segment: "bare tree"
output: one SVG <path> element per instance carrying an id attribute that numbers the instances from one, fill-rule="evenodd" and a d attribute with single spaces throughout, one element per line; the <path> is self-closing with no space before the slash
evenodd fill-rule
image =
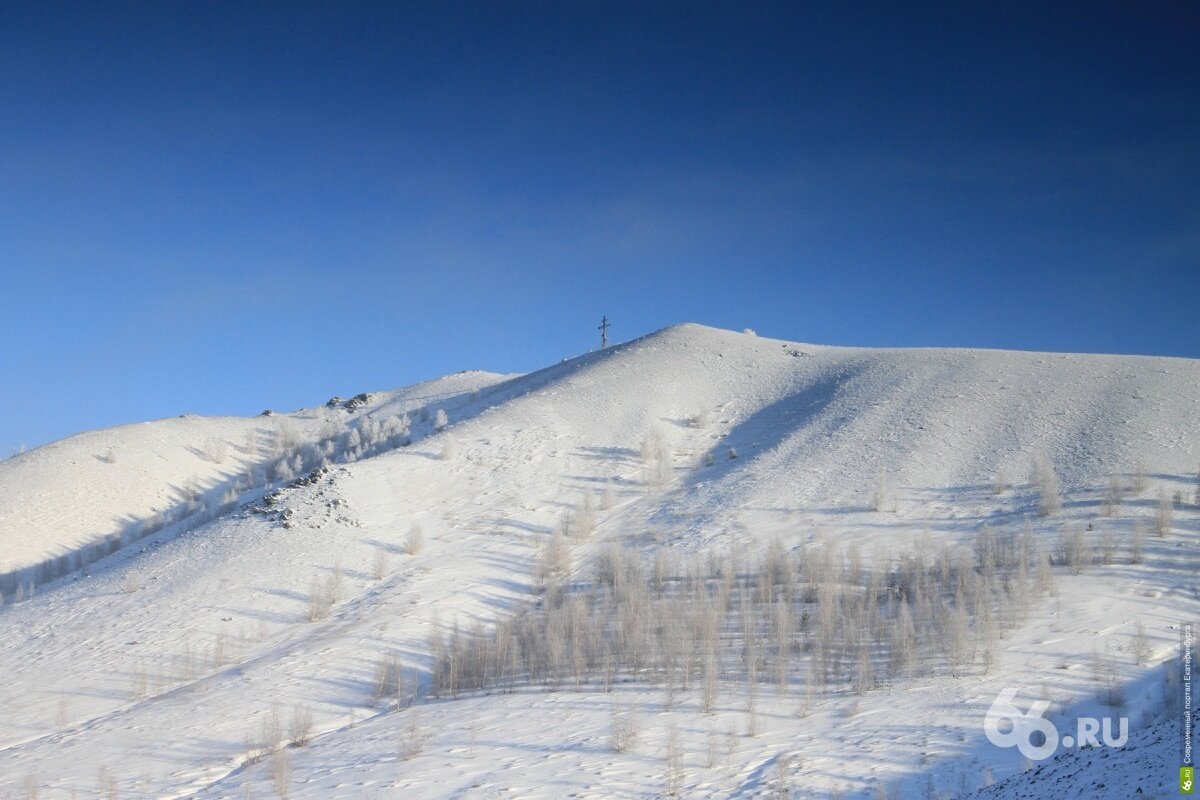
<path id="1" fill-rule="evenodd" d="M 1072 574 L 1079 574 L 1086 562 L 1088 553 L 1083 531 L 1079 525 L 1072 523 L 1065 525 L 1060 546 L 1062 563 L 1068 567 Z"/>
<path id="2" fill-rule="evenodd" d="M 294 746 L 299 748 L 304 747 L 311 741 L 313 728 L 313 713 L 307 706 L 299 706 L 294 708 L 289 727 L 289 739 Z"/>
<path id="3" fill-rule="evenodd" d="M 1037 494 L 1036 509 L 1040 516 L 1049 516 L 1058 512 L 1061 508 L 1061 483 L 1055 470 L 1048 460 L 1042 456 L 1034 460 L 1033 473 L 1033 483 Z"/>
<path id="4" fill-rule="evenodd" d="M 683 778 L 683 770 L 682 755 L 680 747 L 678 730 L 675 724 L 671 723 L 668 729 L 665 756 L 665 780 L 664 793 L 670 797 L 677 796 L 682 788 Z"/>
<path id="5" fill-rule="evenodd" d="M 332 590 L 328 580 L 324 581 L 315 575 L 310 586 L 308 618 L 310 622 L 314 622 L 326 619 L 329 615 L 333 605 Z"/>
<path id="6" fill-rule="evenodd" d="M 373 555 L 372 568 L 372 575 L 375 580 L 381 580 L 387 576 L 390 570 L 389 556 L 386 550 L 382 547 L 377 547 Z"/>
<path id="7" fill-rule="evenodd" d="M 423 530 L 419 523 L 414 523 L 410 528 L 405 539 L 404 549 L 407 554 L 411 555 L 415 555 L 423 551 L 425 539 Z"/>
<path id="8" fill-rule="evenodd" d="M 1173 510 L 1172 508 L 1171 499 L 1167 490 L 1164 488 L 1159 490 L 1157 500 L 1157 505 L 1155 519 L 1155 533 L 1159 538 L 1166 536 L 1172 525 Z"/>
<path id="9" fill-rule="evenodd" d="M 1100 700 L 1115 708 L 1122 706 L 1125 700 L 1123 688 L 1115 657 L 1111 650 L 1106 648 L 1105 653 L 1093 652 L 1093 677 L 1100 685 Z"/>
<path id="10" fill-rule="evenodd" d="M 1131 563 L 1138 564 L 1142 563 L 1145 538 L 1145 531 L 1143 526 L 1141 520 L 1134 520 L 1132 532 L 1131 551 Z"/>
<path id="11" fill-rule="evenodd" d="M 290 797 L 292 778 L 292 767 L 287 749 L 278 749 L 272 754 L 271 767 L 272 783 L 277 794 L 282 800 L 286 800 Z"/>
<path id="12" fill-rule="evenodd" d="M 704 660 L 702 683 L 702 702 L 704 713 L 712 715 L 715 710 L 717 698 L 717 667 L 715 654 L 710 653 Z"/>
<path id="13" fill-rule="evenodd" d="M 421 724 L 420 719 L 415 710 L 410 711 L 409 723 L 402 734 L 399 753 L 401 760 L 406 761 L 411 760 L 423 752 L 428 738 L 428 730 Z"/>
<path id="14" fill-rule="evenodd" d="M 1102 514 L 1107 517 L 1114 516 L 1121 505 L 1123 492 L 1121 481 L 1118 475 L 1112 474 L 1109 478 L 1102 505 Z"/>
<path id="15" fill-rule="evenodd" d="M 642 441 L 640 449 L 646 485 L 655 488 L 661 488 L 671 481 L 673 470 L 673 457 L 664 432 L 660 425 L 653 423 L 647 429 Z"/>
<path id="16" fill-rule="evenodd" d="M 611 718 L 610 727 L 610 744 L 615 753 L 623 753 L 631 751 L 635 746 L 640 730 L 638 715 L 632 707 L 623 711 L 614 707 Z"/>
<path id="17" fill-rule="evenodd" d="M 771 797 L 775 800 L 792 800 L 793 796 L 792 781 L 792 774 L 796 760 L 791 754 L 779 753 L 774 757 L 771 773 Z"/>
<path id="18" fill-rule="evenodd" d="M 1100 549 L 1101 555 L 1101 562 L 1105 565 L 1111 565 L 1114 560 L 1115 550 L 1116 546 L 1114 536 L 1110 528 L 1106 526 L 1101 533 L 1101 545 Z"/>
<path id="19" fill-rule="evenodd" d="M 283 731 L 283 725 L 278 706 L 272 706 L 272 710 L 261 719 L 261 746 L 264 752 L 273 753 L 282 747 L 284 738 Z"/>
<path id="20" fill-rule="evenodd" d="M 1139 495 L 1145 492 L 1148 487 L 1148 481 L 1144 463 L 1138 462 L 1135 467 L 1132 478 L 1132 489 L 1133 493 Z"/>
<path id="21" fill-rule="evenodd" d="M 1140 618 L 1135 621 L 1135 626 L 1133 650 L 1135 657 L 1136 663 L 1140 665 L 1148 661 L 1152 653 L 1152 649 L 1149 643 L 1144 626 Z"/>
<path id="22" fill-rule="evenodd" d="M 871 503 L 871 509 L 876 512 L 882 512 L 889 511 L 895 514 L 897 507 L 894 492 L 890 479 L 885 473 L 879 472 L 873 489 Z"/>
<path id="23" fill-rule="evenodd" d="M 401 663 L 398 655 L 394 653 L 387 653 L 377 662 L 374 681 L 373 699 L 376 703 L 399 695 L 403 685 L 403 672 Z"/>

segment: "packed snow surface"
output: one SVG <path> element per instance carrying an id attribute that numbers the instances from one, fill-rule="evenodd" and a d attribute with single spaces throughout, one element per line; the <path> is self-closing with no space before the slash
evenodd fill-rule
<path id="1" fill-rule="evenodd" d="M 1055 772 L 1054 795 L 1093 796 L 1065 761 L 1026 771 L 1018 752 L 989 745 L 981 726 L 989 704 L 1006 685 L 1051 701 L 1055 723 L 1070 727 L 1077 715 L 1130 717 L 1130 747 L 1153 750 L 1145 735 L 1163 738 L 1165 675 L 1178 656 L 1180 624 L 1200 618 L 1196 473 L 1200 456 L 1200 362 L 1188 359 L 944 349 L 861 349 L 793 343 L 683 324 L 523 376 L 464 373 L 345 405 L 247 419 L 186 417 L 81 434 L 0 463 L 0 573 L 30 568 L 209 492 L 236 495 L 210 522 L 166 524 L 85 568 L 6 599 L 0 611 L 0 797 L 89 797 L 110 787 L 122 798 L 661 797 L 669 749 L 678 752 L 678 774 L 669 787 L 688 797 L 846 796 L 946 797 L 1019 798 L 1034 776 Z M 918 676 L 859 694 L 840 690 L 810 702 L 762 688 L 752 723 L 736 680 L 723 687 L 714 713 L 703 714 L 694 691 L 666 710 L 660 689 L 648 684 L 469 694 L 396 709 L 372 696 L 377 666 L 389 654 L 427 683 L 430 631 L 493 621 L 536 596 L 530 579 L 535 559 L 565 514 L 590 493 L 598 505 L 596 532 L 571 554 L 581 576 L 606 541 L 706 557 L 778 538 L 788 549 L 825 542 L 900 553 L 920 541 L 969 547 L 982 523 L 1055 540 L 1070 522 L 1113 533 L 1122 548 L 1136 525 L 1153 526 L 1161 491 L 1173 502 L 1169 532 L 1146 539 L 1140 564 L 1120 558 L 1076 574 L 1057 569 L 1055 594 L 1005 637 L 988 673 Z M 354 459 L 335 453 L 311 481 L 271 480 L 271 459 L 323 440 L 342 444 L 358 425 L 409 416 L 410 432 Z M 1116 652 L 1126 700 L 1119 710 L 1097 702 L 1092 663 L 1096 651 Z M 1062 483 L 1063 510 L 1040 518 L 1028 476 L 1035 458 L 1050 464 Z M 260 742 L 310 713 L 312 741 L 267 756 Z M 1104 489 L 1113 478 L 1139 486 L 1112 517 L 1098 517 Z M 614 714 L 637 719 L 637 745 L 618 754 L 611 745 Z M 647 438 L 664 443 L 666 473 L 651 479 L 644 454 Z M 313 595 L 336 583 L 331 611 L 310 622 Z M 407 553 L 412 527 L 423 530 L 424 548 Z M 1148 652 L 1130 656 L 1139 620 Z M 1111 759 L 1147 764 L 1132 750 Z"/>

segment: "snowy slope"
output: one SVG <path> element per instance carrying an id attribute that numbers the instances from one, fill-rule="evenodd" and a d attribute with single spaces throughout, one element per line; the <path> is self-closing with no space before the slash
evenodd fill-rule
<path id="1" fill-rule="evenodd" d="M 505 376 L 469 371 L 397 391 L 372 394 L 368 403 L 349 412 L 342 404 L 254 418 L 184 416 L 78 434 L 0 462 L 0 573 L 27 567 L 112 534 L 128 530 L 160 513 L 172 510 L 196 495 L 217 493 L 241 479 L 248 483 L 252 471 L 269 463 L 277 447 L 296 445 L 343 433 L 362 418 L 461 405 L 472 393 L 498 382 Z"/>
<path id="2" fill-rule="evenodd" d="M 1133 618 L 1144 620 L 1154 652 L 1144 666 L 1123 662 L 1122 678 L 1134 682 L 1172 655 L 1179 620 L 1200 616 L 1195 578 L 1198 532 L 1196 511 L 1179 509 L 1170 538 L 1150 540 L 1144 565 L 1101 566 L 1088 575 L 1060 577 L 1058 597 L 1005 639 L 994 673 L 963 680 L 934 678 L 823 702 L 800 715 L 797 698 L 763 703 L 752 737 L 734 688 L 715 715 L 698 715 L 694 698 L 667 712 L 653 688 L 634 685 L 610 693 L 538 691 L 425 702 L 403 713 L 389 712 L 371 697 L 376 663 L 392 653 L 422 676 L 429 668 L 426 639 L 435 624 L 488 622 L 531 596 L 530 573 L 539 545 L 587 491 L 602 499 L 596 536 L 573 555 L 580 566 L 611 538 L 686 552 L 724 552 L 732 540 L 834 541 L 901 547 L 927 533 L 938 541 L 969 542 L 982 520 L 998 526 L 1022 526 L 1033 508 L 1028 490 L 989 491 L 997 471 L 1024 485 L 1032 456 L 1047 457 L 1064 481 L 1066 510 L 1055 520 L 1028 519 L 1039 535 L 1056 536 L 1063 519 L 1093 520 L 1107 475 L 1145 465 L 1150 485 L 1110 523 L 1121 535 L 1152 515 L 1155 490 L 1191 492 L 1200 451 L 1200 362 L 1178 359 L 947 350 L 871 350 L 794 344 L 685 324 L 516 379 L 473 373 L 402 391 L 388 400 L 409 411 L 442 405 L 451 410 L 449 428 L 373 457 L 336 467 L 313 484 L 286 490 L 271 514 L 243 507 L 191 532 L 148 539 L 86 578 L 61 581 L 1 610 L 0 797 L 36 784 L 45 798 L 87 793 L 111 777 L 123 797 L 276 797 L 277 759 L 254 760 L 252 744 L 272 722 L 308 708 L 314 719 L 314 742 L 287 751 L 293 797 L 648 797 L 662 789 L 662 750 L 671 722 L 683 740 L 688 796 L 768 796 L 781 774 L 796 788 L 825 794 L 841 786 L 857 797 L 895 782 L 904 796 L 919 796 L 926 779 L 949 788 L 987 764 L 1000 781 L 1020 772 L 1016 754 L 987 746 L 979 726 L 990 699 L 1015 675 L 1068 709 L 1094 693 L 1086 663 L 1099 642 L 1128 650 Z M 232 447 L 257 420 L 153 422 L 153 438 L 134 440 L 135 427 L 82 435 L 0 466 L 0 560 L 17 564 L 170 502 L 173 485 L 218 480 L 222 468 L 192 453 L 221 432 Z M 638 749 L 615 755 L 606 744 L 613 709 L 640 708 L 643 731 Z M 661 482 L 650 479 L 639 450 L 652 427 L 670 447 L 670 469 Z M 328 619 L 308 621 L 313 586 L 338 576 L 339 596 Z M 894 514 L 869 510 L 871 490 L 881 474 L 894 486 Z M 1153 723 L 1161 692 L 1130 693 L 1137 722 Z M 402 759 L 403 742 L 416 727 L 429 735 L 422 753 Z M 416 555 L 403 552 L 413 524 L 423 527 L 427 546 Z M 296 418 L 314 432 L 329 420 L 319 409 Z M 111 440 L 123 443 L 114 464 L 96 460 Z M 82 470 L 66 481 L 61 463 Z"/>

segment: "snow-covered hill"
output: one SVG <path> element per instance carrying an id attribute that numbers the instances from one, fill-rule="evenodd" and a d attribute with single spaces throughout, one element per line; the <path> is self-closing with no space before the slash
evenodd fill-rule
<path id="1" fill-rule="evenodd" d="M 256 418 L 184 416 L 78 434 L 0 462 L 0 574 L 14 574 L 34 583 L 44 583 L 33 567 L 122 535 L 129 541 L 145 535 L 149 523 L 162 527 L 196 513 L 203 505 L 216 506 L 231 487 L 241 492 L 276 482 L 273 468 L 277 460 L 323 440 L 338 440 L 366 419 L 383 419 L 442 408 L 456 412 L 481 391 L 506 377 L 482 372 L 464 372 L 397 391 L 368 394 L 361 403 L 349 400 L 287 414 L 266 413 Z"/>
<path id="2" fill-rule="evenodd" d="M 343 407 L 244 420 L 186 418 L 83 434 L 0 464 L 0 562 L 9 568 L 38 563 L 184 502 L 196 491 L 237 490 L 237 503 L 202 526 L 176 522 L 80 572 L 40 586 L 35 596 L 1 609 L 0 797 L 39 786 L 41 797 L 84 795 L 112 781 L 120 797 L 645 797 L 672 788 L 687 796 L 752 798 L 795 787 L 806 796 L 872 796 L 879 786 L 913 797 L 974 791 L 984 768 L 1000 781 L 1020 773 L 1019 756 L 987 744 L 980 725 L 998 690 L 1017 681 L 1065 714 L 1095 696 L 1094 652 L 1114 651 L 1133 720 L 1132 740 L 1161 714 L 1162 691 L 1146 683 L 1178 649 L 1178 624 L 1200 615 L 1196 584 L 1198 516 L 1190 502 L 1200 459 L 1200 361 L 1181 359 L 926 349 L 824 348 L 684 324 L 518 378 L 470 372 L 384 395 L 349 414 Z M 1053 552 L 1068 524 L 1092 525 L 1090 549 L 1116 552 L 1077 574 L 1057 567 L 1055 597 L 1034 604 L 1023 623 L 1005 632 L 992 666 L 963 675 L 917 674 L 858 694 L 848 689 L 811 696 L 762 690 L 756 707 L 736 678 L 723 674 L 717 707 L 704 714 L 693 687 L 665 710 L 660 686 L 638 682 L 551 692 L 537 686 L 450 699 L 428 697 L 431 631 L 490 624 L 536 596 L 531 576 L 537 557 L 568 515 L 593 517 L 593 535 L 570 548 L 577 581 L 609 542 L 720 560 L 778 538 L 787 549 L 857 545 L 869 563 L 919 547 L 970 546 L 983 522 L 1002 532 L 1028 527 L 1039 551 Z M 281 436 L 296 448 L 334 441 L 329 471 L 262 499 Z M 376 672 L 393 658 L 419 683 L 421 702 L 404 711 L 377 697 Z M 1062 481 L 1063 510 L 1041 518 L 1028 477 L 1032 460 L 1043 459 Z M 411 445 L 394 436 L 345 459 L 354 429 L 409 414 Z M 1151 536 L 1130 556 L 1137 526 L 1153 527 L 1160 493 L 1180 494 L 1164 537 Z M 261 743 L 289 738 L 308 714 L 312 740 L 266 757 Z M 614 719 L 636 719 L 637 744 L 618 754 L 611 746 Z M 1099 516 L 1112 476 L 1126 489 L 1117 510 Z M 424 547 L 411 547 L 414 525 L 423 533 Z M 236 482 L 256 465 L 263 479 Z M 450 412 L 442 431 L 433 409 Z"/>

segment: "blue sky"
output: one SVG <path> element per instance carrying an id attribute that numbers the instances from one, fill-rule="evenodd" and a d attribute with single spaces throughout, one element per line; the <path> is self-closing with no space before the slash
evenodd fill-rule
<path id="1" fill-rule="evenodd" d="M 618 341 L 684 320 L 810 342 L 891 346 L 944 345 L 1200 356 L 1200 6 L 1193 4 L 864 4 L 428 3 L 424 4 L 158 3 L 0 5 L 0 453 L 99 426 L 188 412 L 246 414 L 318 404 L 329 396 L 397 386 L 460 369 L 527 371 L 596 346 L 599 317 L 608 314 Z"/>

